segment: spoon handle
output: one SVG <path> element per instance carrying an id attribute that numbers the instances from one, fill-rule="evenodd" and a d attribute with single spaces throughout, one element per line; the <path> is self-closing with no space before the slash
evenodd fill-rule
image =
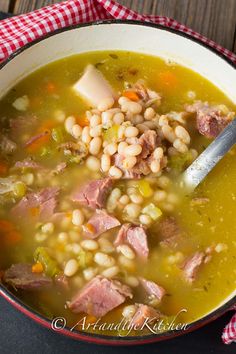
<path id="1" fill-rule="evenodd" d="M 236 117 L 216 138 L 198 157 L 186 170 L 183 174 L 183 181 L 185 186 L 193 190 L 198 186 L 214 167 L 224 156 L 229 150 L 236 142 Z"/>

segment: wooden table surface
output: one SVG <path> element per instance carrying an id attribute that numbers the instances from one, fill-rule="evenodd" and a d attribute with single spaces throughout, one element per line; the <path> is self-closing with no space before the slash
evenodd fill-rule
<path id="1" fill-rule="evenodd" d="M 225 47 L 236 53 L 236 0 L 118 0 L 118 2 L 142 14 L 163 15 L 173 18 L 195 30 Z M 38 8 L 54 3 L 63 1 L 61 0 L 0 0 L 0 11 L 11 12 L 15 14 L 19 14 L 31 11 Z"/>

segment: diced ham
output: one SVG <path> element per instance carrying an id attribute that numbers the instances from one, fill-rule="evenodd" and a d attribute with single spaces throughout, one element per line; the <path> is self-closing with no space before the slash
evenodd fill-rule
<path id="1" fill-rule="evenodd" d="M 88 65 L 86 68 L 84 73 L 80 79 L 74 84 L 73 88 L 76 93 L 86 99 L 92 106 L 97 107 L 102 100 L 109 98 L 115 98 L 115 95 L 110 85 L 99 70 L 98 70 L 92 65 Z"/>
<path id="2" fill-rule="evenodd" d="M 174 217 L 170 216 L 171 217 L 167 217 L 162 220 L 161 221 L 158 226 L 158 233 L 161 240 L 160 244 L 163 246 L 174 248 L 176 247 L 179 241 L 182 234 L 182 233 L 176 220 Z"/>
<path id="3" fill-rule="evenodd" d="M 2 134 L 0 134 L 0 153 L 3 155 L 9 155 L 15 152 L 17 148 L 17 147 L 16 143 L 11 140 L 6 136 Z"/>
<path id="4" fill-rule="evenodd" d="M 18 263 L 20 264 L 13 264 L 10 268 L 6 270 L 4 274 L 3 281 L 7 284 L 17 289 L 32 290 L 40 290 L 51 285 L 52 285 L 52 279 L 42 273 L 33 273 L 32 270 L 32 266 L 29 264 Z"/>
<path id="5" fill-rule="evenodd" d="M 105 178 L 103 179 L 93 180 L 77 190 L 74 191 L 72 195 L 72 201 L 77 202 L 82 205 L 87 206 L 93 209 L 101 208 L 105 207 L 106 199 L 107 196 L 112 186 L 113 182 L 111 178 Z"/>
<path id="6" fill-rule="evenodd" d="M 158 299 L 160 301 L 161 301 L 163 297 L 166 293 L 165 289 L 162 287 L 158 285 L 154 282 L 141 277 L 139 279 L 140 283 L 146 292 L 150 297 Z"/>
<path id="7" fill-rule="evenodd" d="M 135 327 L 133 328 L 138 329 L 142 329 L 142 327 L 146 321 L 149 325 L 154 322 L 158 322 L 157 321 L 160 317 L 160 313 L 156 310 L 150 306 L 142 304 L 137 304 L 137 309 L 132 319 L 132 323 Z"/>
<path id="8" fill-rule="evenodd" d="M 41 221 L 46 221 L 50 219 L 53 214 L 57 204 L 57 196 L 59 192 L 59 187 L 49 187 L 45 188 L 38 192 L 33 192 L 28 194 L 24 197 L 21 200 L 17 205 L 12 208 L 11 212 L 13 216 L 17 218 L 27 222 L 29 218 L 35 218 Z"/>
<path id="9" fill-rule="evenodd" d="M 208 138 L 214 138 L 230 123 L 233 118 L 234 114 L 233 112 L 223 113 L 220 106 L 211 106 L 206 102 L 197 101 L 192 105 L 188 105 L 185 107 L 187 112 L 196 113 L 197 115 L 197 128 L 200 133 Z"/>
<path id="10" fill-rule="evenodd" d="M 205 259 L 209 257 L 209 255 L 207 255 L 203 252 L 196 252 L 191 256 L 186 259 L 182 265 L 181 268 L 183 271 L 183 275 L 186 281 L 190 283 L 191 283 L 195 280 L 200 266 L 204 263 L 205 263 Z"/>
<path id="11" fill-rule="evenodd" d="M 101 276 L 97 276 L 90 281 L 90 282 L 86 284 L 84 288 L 77 293 L 72 300 L 68 305 L 69 308 L 72 312 L 77 313 L 83 312 L 98 318 L 102 317 L 125 301 L 127 297 L 132 298 L 131 290 L 128 286 L 124 285 L 118 281 L 108 279 Z"/>
<path id="12" fill-rule="evenodd" d="M 150 130 L 147 130 L 141 135 L 139 139 L 139 143 L 142 147 L 142 152 L 140 156 L 140 157 L 144 159 L 151 155 L 152 153 L 155 149 L 157 147 L 160 145 L 160 138 L 158 138 L 156 131 L 152 130 L 148 129 Z"/>
<path id="13" fill-rule="evenodd" d="M 14 168 L 19 169 L 28 168 L 33 170 L 37 170 L 44 169 L 44 167 L 40 164 L 36 162 L 30 157 L 27 158 L 21 161 L 17 161 L 14 166 Z"/>
<path id="14" fill-rule="evenodd" d="M 84 228 L 84 234 L 85 236 L 93 239 L 96 238 L 103 233 L 107 231 L 120 225 L 120 224 L 119 220 L 112 216 L 108 214 L 107 214 L 105 210 L 96 210 L 95 214 L 90 218 Z"/>
<path id="15" fill-rule="evenodd" d="M 147 240 L 147 236 L 145 230 L 142 226 L 137 226 L 129 224 L 124 224 L 120 229 L 114 242 L 114 244 L 117 248 L 120 244 L 127 243 L 134 249 L 136 253 L 141 259 L 145 260 L 147 259 L 149 254 L 149 250 Z"/>
<path id="16" fill-rule="evenodd" d="M 34 115 L 26 115 L 24 116 L 17 116 L 16 118 L 10 119 L 10 134 L 13 139 L 18 139 L 20 136 L 21 138 L 23 134 L 29 131 L 29 129 L 32 129 L 36 127 L 38 123 L 38 117 Z"/>

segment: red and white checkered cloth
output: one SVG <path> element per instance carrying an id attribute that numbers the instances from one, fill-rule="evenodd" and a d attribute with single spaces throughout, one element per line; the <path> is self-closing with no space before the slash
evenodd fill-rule
<path id="1" fill-rule="evenodd" d="M 19 48 L 52 31 L 71 25 L 105 19 L 123 19 L 144 21 L 148 21 L 178 30 L 187 34 L 209 45 L 214 48 L 233 62 L 236 63 L 236 55 L 228 50 L 205 37 L 170 18 L 161 16 L 153 16 L 141 15 L 117 3 L 113 0 L 70 0 L 45 7 L 27 14 L 25 14 L 0 21 L 0 61 L 4 60 L 11 54 Z M 236 313 L 230 322 L 225 328 L 222 337 L 223 341 L 228 344 L 236 340 Z"/>

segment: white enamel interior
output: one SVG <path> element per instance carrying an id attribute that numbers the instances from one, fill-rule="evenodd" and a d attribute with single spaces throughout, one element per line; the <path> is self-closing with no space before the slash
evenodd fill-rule
<path id="1" fill-rule="evenodd" d="M 211 81 L 217 86 L 236 104 L 236 70 L 223 59 L 205 47 L 189 39 L 165 30 L 151 27 L 132 24 L 114 24 L 101 24 L 78 28 L 59 33 L 46 39 L 41 41 L 25 50 L 4 66 L 0 71 L 0 97 L 6 93 L 17 82 L 30 73 L 50 62 L 54 61 L 63 57 L 90 51 L 103 50 L 123 50 L 144 53 L 170 59 L 197 72 Z M 227 302 L 236 295 L 236 290 L 235 293 L 230 295 L 222 304 Z"/>

